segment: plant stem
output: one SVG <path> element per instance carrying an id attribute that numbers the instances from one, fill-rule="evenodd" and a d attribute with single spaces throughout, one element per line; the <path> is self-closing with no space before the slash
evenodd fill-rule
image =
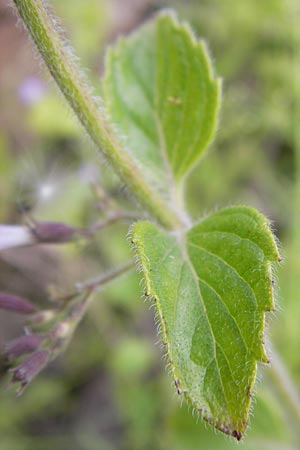
<path id="1" fill-rule="evenodd" d="M 103 108 L 92 94 L 91 89 L 83 74 L 76 63 L 69 46 L 65 42 L 57 28 L 57 20 L 51 15 L 45 5 L 45 0 L 14 0 L 15 5 L 42 57 L 54 79 L 76 115 L 94 142 L 102 152 L 106 158 L 110 162 L 125 184 L 136 197 L 146 210 L 164 226 L 169 229 L 175 229 L 181 226 L 183 221 L 172 208 L 146 180 L 141 170 L 120 143 L 106 117 Z"/>
<path id="2" fill-rule="evenodd" d="M 68 302 L 76 297 L 80 294 L 88 292 L 94 292 L 108 285 L 116 279 L 117 279 L 134 269 L 135 265 L 134 260 L 129 260 L 129 261 L 115 269 L 91 279 L 76 283 L 75 290 L 59 296 L 54 296 L 50 299 L 56 303 L 61 301 Z"/>
<path id="3" fill-rule="evenodd" d="M 113 281 L 126 274 L 134 268 L 134 261 L 130 261 L 116 269 L 100 276 L 80 283 L 77 283 L 75 291 L 68 294 L 61 298 L 52 299 L 58 301 L 63 301 L 64 306 L 65 316 L 63 320 L 57 322 L 56 324 L 49 333 L 49 337 L 53 340 L 52 351 L 52 359 L 56 358 L 58 354 L 64 351 L 76 329 L 78 325 L 83 318 L 94 299 L 94 293 L 101 288 L 108 285 Z"/>
<path id="4" fill-rule="evenodd" d="M 136 221 L 137 219 L 137 215 L 126 211 L 118 210 L 120 211 L 116 211 L 111 214 L 105 219 L 94 224 L 86 228 L 82 228 L 79 232 L 79 236 L 87 237 L 91 237 L 92 236 L 97 232 L 106 228 L 109 226 L 121 221 Z"/>
<path id="5" fill-rule="evenodd" d="M 93 291 L 97 290 L 102 287 L 108 285 L 112 281 L 130 271 L 134 269 L 135 266 L 134 261 L 130 261 L 122 266 L 118 267 L 118 268 L 107 273 L 86 281 L 77 284 L 76 289 L 77 287 L 77 292 L 83 292 L 87 290 L 91 290 Z"/>
<path id="6" fill-rule="evenodd" d="M 300 397 L 299 392 L 294 384 L 288 371 L 280 357 L 273 347 L 271 352 L 272 356 L 272 360 L 270 369 L 268 373 L 272 381 L 273 386 L 283 402 L 286 408 L 286 410 L 291 419 L 292 417 L 297 425 L 296 430 L 299 434 L 300 415 Z"/>

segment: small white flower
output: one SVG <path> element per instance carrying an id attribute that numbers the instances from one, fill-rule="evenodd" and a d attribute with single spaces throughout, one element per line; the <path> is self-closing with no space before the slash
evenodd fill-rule
<path id="1" fill-rule="evenodd" d="M 3 250 L 15 247 L 30 245 L 34 243 L 34 238 L 31 232 L 28 227 L 24 226 L 14 225 L 0 225 L 0 251 Z"/>

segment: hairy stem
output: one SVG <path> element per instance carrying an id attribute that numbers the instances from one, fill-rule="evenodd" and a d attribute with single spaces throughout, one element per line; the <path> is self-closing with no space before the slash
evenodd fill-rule
<path id="1" fill-rule="evenodd" d="M 112 129 L 99 102 L 93 96 L 91 90 L 84 76 L 73 58 L 72 53 L 57 29 L 57 22 L 49 12 L 45 5 L 45 0 L 14 0 L 15 5 L 42 57 L 57 84 L 80 121 L 94 142 L 114 168 L 126 185 L 148 212 L 164 226 L 170 229 L 181 227 L 183 221 L 177 214 L 146 181 L 141 170 L 122 146 Z"/>

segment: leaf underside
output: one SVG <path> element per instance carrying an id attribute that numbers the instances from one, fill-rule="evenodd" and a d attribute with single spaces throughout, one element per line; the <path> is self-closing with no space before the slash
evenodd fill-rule
<path id="1" fill-rule="evenodd" d="M 165 344 L 178 392 L 183 394 L 202 417 L 219 429 L 239 440 L 247 427 L 252 390 L 256 374 L 257 362 L 268 362 L 263 341 L 265 312 L 274 309 L 272 285 L 271 262 L 279 260 L 278 250 L 266 218 L 253 208 L 237 206 L 223 209 L 207 217 L 183 235 L 170 235 L 149 222 L 137 222 L 132 228 L 131 234 L 138 261 L 144 275 L 146 295 L 152 297 L 155 303 L 162 331 L 162 337 Z"/>
<path id="2" fill-rule="evenodd" d="M 178 23 L 174 15 L 170 13 L 161 13 L 155 20 L 148 23 L 128 37 L 120 39 L 116 45 L 107 53 L 104 87 L 105 103 L 110 117 L 125 147 L 142 169 L 146 179 L 160 191 L 165 197 L 176 201 L 176 193 L 184 176 L 197 161 L 209 144 L 215 132 L 220 96 L 220 80 L 214 76 L 206 48 L 203 42 L 197 41 L 187 25 Z"/>

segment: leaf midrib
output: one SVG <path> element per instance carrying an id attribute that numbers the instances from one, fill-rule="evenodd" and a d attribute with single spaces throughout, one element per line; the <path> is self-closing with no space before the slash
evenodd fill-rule
<path id="1" fill-rule="evenodd" d="M 174 176 L 167 152 L 165 138 L 161 121 L 158 114 L 159 102 L 159 97 L 160 97 L 158 89 L 157 77 L 158 75 L 156 65 L 154 71 L 154 76 L 153 105 L 152 112 L 153 110 L 154 123 L 156 127 L 157 134 L 159 142 L 159 146 L 158 150 L 161 155 L 162 160 L 164 166 L 167 173 L 168 181 L 169 193 L 172 202 L 176 205 L 176 209 L 181 210 L 178 203 L 177 188 Z M 167 61 L 167 66 L 168 64 L 169 56 L 164 51 L 164 55 Z M 157 40 L 155 40 L 155 45 L 157 45 Z M 163 81 L 166 83 L 166 80 Z"/>

